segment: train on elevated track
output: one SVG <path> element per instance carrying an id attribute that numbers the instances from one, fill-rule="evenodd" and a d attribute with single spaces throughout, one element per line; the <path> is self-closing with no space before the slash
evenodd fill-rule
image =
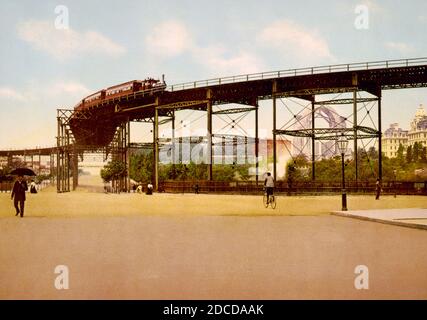
<path id="1" fill-rule="evenodd" d="M 101 90 L 86 97 L 80 101 L 73 109 L 77 111 L 82 111 L 109 100 L 112 99 L 117 98 L 138 92 L 145 92 L 149 93 L 161 91 L 165 91 L 166 85 L 163 75 L 162 81 L 151 78 L 147 78 L 144 80 L 134 80 L 123 83 L 106 88 Z"/>

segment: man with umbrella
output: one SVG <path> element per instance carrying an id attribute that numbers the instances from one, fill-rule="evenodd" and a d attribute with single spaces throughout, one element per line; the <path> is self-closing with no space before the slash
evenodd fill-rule
<path id="1" fill-rule="evenodd" d="M 12 190 L 11 199 L 14 200 L 14 206 L 16 210 L 16 217 L 19 213 L 22 219 L 24 215 L 24 208 L 26 197 L 25 193 L 28 189 L 28 185 L 24 179 L 24 175 L 35 175 L 33 171 L 29 169 L 23 168 L 13 170 L 10 174 L 17 174 L 18 176 L 17 180 L 14 185 Z"/>

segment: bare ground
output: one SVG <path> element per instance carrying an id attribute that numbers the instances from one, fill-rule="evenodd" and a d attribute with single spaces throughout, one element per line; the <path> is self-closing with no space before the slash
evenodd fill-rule
<path id="1" fill-rule="evenodd" d="M 28 197 L 26 218 L 15 218 L 9 193 L 0 195 L 0 298 L 7 299 L 97 299 L 298 299 L 302 298 L 315 299 L 427 298 L 427 231 L 404 228 L 332 216 L 327 213 L 340 208 L 340 196 L 312 197 L 279 197 L 277 210 L 264 209 L 260 196 L 185 195 L 158 194 L 151 196 L 132 194 L 111 195 L 81 191 L 57 195 L 52 188 Z M 353 209 L 415 207 L 426 207 L 427 199 L 420 197 L 386 197 L 376 202 L 372 196 L 349 196 L 349 207 Z M 54 268 L 58 265 L 67 265 L 70 271 L 70 289 L 60 291 L 54 288 Z M 366 265 L 369 269 L 369 290 L 356 290 L 354 286 L 354 270 L 357 265 Z"/>

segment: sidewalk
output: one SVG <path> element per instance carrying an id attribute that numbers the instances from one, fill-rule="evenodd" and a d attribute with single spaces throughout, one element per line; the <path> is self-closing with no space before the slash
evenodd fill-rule
<path id="1" fill-rule="evenodd" d="M 384 209 L 366 210 L 344 211 L 335 211 L 331 213 L 334 215 L 353 218 L 370 221 L 383 223 L 407 227 L 427 230 L 427 209 L 415 208 L 409 209 Z"/>

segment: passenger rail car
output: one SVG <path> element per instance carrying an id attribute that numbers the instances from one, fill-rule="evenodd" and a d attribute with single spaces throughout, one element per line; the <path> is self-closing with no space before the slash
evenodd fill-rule
<path id="1" fill-rule="evenodd" d="M 89 108 L 103 102 L 108 100 L 122 97 L 133 93 L 146 91 L 151 92 L 164 91 L 166 87 L 164 80 L 162 81 L 151 78 L 148 78 L 144 80 L 134 80 L 126 82 L 121 84 L 115 85 L 99 91 L 88 96 L 79 102 L 73 109 L 77 111 L 81 111 Z"/>

